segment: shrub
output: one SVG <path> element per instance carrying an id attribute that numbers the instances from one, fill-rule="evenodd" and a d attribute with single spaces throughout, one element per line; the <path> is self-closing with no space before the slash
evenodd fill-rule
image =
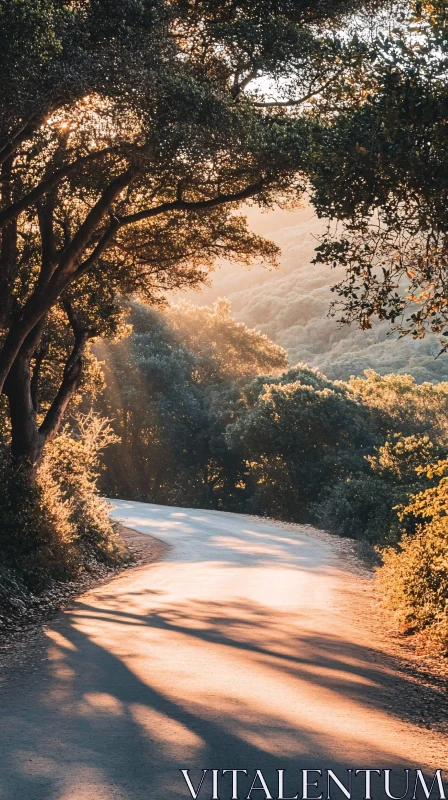
<path id="1" fill-rule="evenodd" d="M 394 506 L 403 501 L 402 489 L 387 483 L 377 475 L 361 474 L 340 481 L 326 491 L 319 502 L 313 505 L 313 510 L 316 520 L 321 527 L 339 535 L 361 540 L 365 540 L 372 544 L 394 540 L 399 536 L 399 526 Z"/>
<path id="2" fill-rule="evenodd" d="M 26 471 L 23 467 L 13 466 L 7 458 L 3 457 L 0 461 L 0 478 L 2 489 L 0 496 L 0 541 L 1 567 L 5 570 L 11 570 L 28 589 L 38 592 L 46 588 L 52 580 L 67 580 L 74 577 L 79 567 L 79 559 L 74 541 L 74 531 L 69 518 L 70 512 L 69 505 L 61 501 L 58 488 L 49 475 L 43 481 L 31 486 Z"/>
<path id="3" fill-rule="evenodd" d="M 400 513 L 401 520 L 410 515 L 424 520 L 414 536 L 405 535 L 397 547 L 388 547 L 382 553 L 383 565 L 378 572 L 378 580 L 387 605 L 395 611 L 397 621 L 405 632 L 416 633 L 442 651 L 448 654 L 448 466 L 448 459 L 426 468 L 426 474 L 429 479 L 440 477 L 437 485 L 413 496 L 410 502 Z"/>
<path id="4" fill-rule="evenodd" d="M 61 502 L 69 509 L 68 518 L 73 531 L 73 539 L 81 553 L 85 566 L 90 558 L 111 564 L 123 556 L 123 551 L 108 514 L 107 503 L 98 495 L 97 482 L 100 472 L 99 454 L 108 446 L 116 442 L 118 438 L 113 432 L 108 420 L 90 411 L 87 415 L 79 414 L 75 417 L 75 426 L 64 428 L 59 436 L 54 439 L 47 450 L 45 460 L 40 472 L 41 480 L 45 477 L 46 484 L 57 484 Z"/>
<path id="5" fill-rule="evenodd" d="M 123 551 L 108 514 L 107 505 L 100 497 L 96 486 L 99 470 L 99 452 L 115 439 L 107 421 L 91 413 L 87 415 L 78 415 L 71 430 L 67 427 L 48 446 L 35 483 L 31 483 L 26 469 L 22 466 L 14 466 L 6 456 L 0 457 L 0 478 L 2 489 L 0 496 L 0 571 L 4 578 L 5 586 L 15 580 L 28 590 L 38 593 L 49 587 L 53 581 L 73 580 L 81 569 L 91 569 L 96 562 L 113 564 L 122 561 Z"/>

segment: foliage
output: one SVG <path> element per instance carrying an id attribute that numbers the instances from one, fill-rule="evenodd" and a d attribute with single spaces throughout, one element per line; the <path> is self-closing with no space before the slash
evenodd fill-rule
<path id="1" fill-rule="evenodd" d="M 401 512 L 401 518 L 411 515 L 421 520 L 415 535 L 405 535 L 396 548 L 391 547 L 382 551 L 383 565 L 379 572 L 379 582 L 387 603 L 395 611 L 398 621 L 404 630 L 410 633 L 420 633 L 423 639 L 438 649 L 448 652 L 448 609 L 447 605 L 448 589 L 448 460 L 443 460 L 418 471 L 425 471 L 429 479 L 438 478 L 438 484 L 414 495 Z"/>
<path id="2" fill-rule="evenodd" d="M 322 490 L 362 459 L 362 449 L 368 445 L 363 409 L 348 396 L 345 388 L 333 384 L 330 389 L 327 380 L 316 372 L 299 367 L 296 380 L 292 380 L 295 370 L 290 371 L 279 383 L 265 383 L 255 402 L 242 412 L 236 422 L 227 429 L 228 442 L 245 460 L 256 487 L 252 504 L 272 516 L 296 520 L 306 520 L 309 516 L 310 504 L 316 501 Z"/>
<path id="3" fill-rule="evenodd" d="M 367 456 L 366 459 L 375 473 L 391 482 L 409 484 L 416 480 L 416 473 L 422 465 L 426 464 L 434 453 L 435 447 L 427 435 L 423 436 L 412 435 L 407 437 L 399 434 L 389 435 L 384 445 L 380 447 L 375 455 Z"/>
<path id="4" fill-rule="evenodd" d="M 102 408 L 109 417 L 120 439 L 106 454 L 107 476 L 106 489 L 109 493 L 162 502 L 192 505 L 227 503 L 227 507 L 235 507 L 242 492 L 238 487 L 244 468 L 243 462 L 228 449 L 224 436 L 226 426 L 233 417 L 240 393 L 239 385 L 266 369 L 275 373 L 287 364 L 285 352 L 261 334 L 233 320 L 226 302 L 218 302 L 211 308 L 195 308 L 185 303 L 171 307 L 164 314 L 140 305 L 132 306 L 133 335 L 127 340 L 97 349 L 98 357 L 105 358 L 106 389 Z"/>
<path id="5" fill-rule="evenodd" d="M 402 489 L 390 484 L 377 475 L 362 472 L 340 480 L 333 486 L 327 487 L 320 500 L 313 508 L 316 520 L 321 527 L 339 535 L 366 541 L 372 544 L 396 540 L 400 534 L 395 507 L 407 498 Z"/>
<path id="6" fill-rule="evenodd" d="M 316 370 L 301 364 L 284 372 L 285 353 L 262 335 L 231 319 L 228 302 L 220 301 L 210 308 L 181 303 L 161 313 L 134 303 L 132 310 L 133 333 L 129 339 L 97 350 L 97 356 L 105 359 L 106 388 L 100 410 L 110 418 L 120 441 L 107 450 L 104 489 L 112 495 L 167 503 L 244 510 L 285 519 L 314 521 L 336 533 L 375 543 L 396 542 L 404 529 L 415 530 L 415 519 L 410 517 L 400 525 L 395 506 L 406 503 L 410 495 L 430 485 L 425 477 L 416 474 L 416 468 L 446 453 L 446 418 L 448 398 L 446 385 L 418 384 L 409 376 L 380 376 L 370 371 L 363 378 L 351 379 L 348 383 L 332 382 Z"/>
<path id="7" fill-rule="evenodd" d="M 67 425 L 50 444 L 43 463 L 39 471 L 40 482 L 46 485 L 53 484 L 57 489 L 60 501 L 68 511 L 68 520 L 73 532 L 73 540 L 76 547 L 81 552 L 84 566 L 94 560 L 109 563 L 119 562 L 122 552 L 122 548 L 114 531 L 108 512 L 107 503 L 99 497 L 96 486 L 100 473 L 100 455 L 104 450 L 117 442 L 117 437 L 113 432 L 108 420 L 91 412 L 85 415 L 78 413 L 70 429 Z"/>
<path id="8" fill-rule="evenodd" d="M 371 423 L 382 440 L 390 433 L 400 433 L 406 436 L 417 434 L 428 434 L 437 443 L 446 445 L 448 437 L 448 382 L 433 384 L 426 382 L 419 385 L 411 375 L 399 375 L 389 374 L 381 376 L 371 370 L 366 370 L 364 378 L 351 378 L 348 383 L 353 396 L 369 409 Z"/>
<path id="9" fill-rule="evenodd" d="M 275 204 L 294 207 L 304 190 L 308 145 L 331 97 L 349 105 L 358 101 L 353 87 L 368 63 L 367 48 L 349 26 L 342 36 L 335 33 L 362 4 L 361 0 L 333 0 L 315 4 L 273 3 L 268 12 L 247 0 L 234 5 L 208 0 L 199 3 L 159 0 L 94 1 L 58 4 L 51 1 L 15 0 L 2 7 L 0 137 L 1 196 L 0 219 L 0 390 L 9 397 L 12 457 L 25 460 L 33 478 L 46 444 L 57 434 L 71 401 L 82 385 L 89 340 L 122 335 L 125 326 L 118 300 L 136 296 L 148 303 L 161 304 L 167 291 L 202 284 L 218 256 L 248 264 L 256 260 L 273 265 L 279 252 L 275 245 L 250 231 L 243 216 L 233 213 L 246 200 L 268 209 Z M 269 102 L 269 91 L 278 93 L 279 101 Z M 311 115 L 307 103 L 312 99 L 318 104 Z"/>
<path id="10" fill-rule="evenodd" d="M 428 436 L 405 436 L 390 432 L 384 444 L 373 449 L 373 454 L 365 456 L 364 470 L 359 470 L 342 479 L 324 493 L 314 507 L 317 520 L 321 526 L 335 533 L 357 539 L 364 539 L 371 544 L 394 542 L 399 540 L 403 532 L 403 527 L 397 517 L 397 508 L 408 500 L 410 494 L 422 487 L 423 482 L 417 478 L 416 469 L 425 463 L 434 453 L 435 447 Z M 415 529 L 415 521 L 409 517 L 407 524 L 407 530 Z M 373 433 L 375 423 L 369 418 L 369 422 Z M 393 419 L 390 424 L 393 431 Z"/>
<path id="11" fill-rule="evenodd" d="M 74 577 L 79 566 L 78 556 L 73 540 L 73 531 L 69 519 L 69 511 L 66 505 L 61 501 L 58 490 L 53 481 L 45 476 L 42 483 L 31 487 L 25 470 L 20 466 L 12 465 L 4 455 L 0 463 L 2 487 L 0 498 L 0 539 L 1 569 L 8 570 L 18 577 L 27 587 L 36 592 L 42 591 L 53 580 L 66 580 Z"/>
<path id="12" fill-rule="evenodd" d="M 448 228 L 447 201 L 446 123 L 448 106 L 447 77 L 448 42 L 445 4 L 416 3 L 414 9 L 405 9 L 404 27 L 379 40 L 375 68 L 377 74 L 375 91 L 369 92 L 363 105 L 347 115 L 341 115 L 323 131 L 321 141 L 315 151 L 314 184 L 314 202 L 320 215 L 343 222 L 342 226 L 331 225 L 319 248 L 316 260 L 332 266 L 342 265 L 345 275 L 333 288 L 338 297 L 334 309 L 344 322 L 356 321 L 365 329 L 371 328 L 372 317 L 390 321 L 400 333 L 422 338 L 428 329 L 438 335 L 443 349 L 447 347 L 448 302 L 446 285 Z"/>
<path id="13" fill-rule="evenodd" d="M 175 331 L 178 330 L 187 347 L 204 359 L 208 359 L 217 365 L 217 373 L 222 377 L 247 378 L 268 372 L 274 374 L 285 370 L 288 363 L 285 351 L 255 329 L 250 329 L 243 323 L 238 323 L 230 314 L 230 302 L 222 297 L 211 308 L 204 306 L 199 308 L 187 302 L 181 303 L 171 307 L 168 316 L 169 322 Z"/>
<path id="14" fill-rule="evenodd" d="M 36 484 L 30 484 L 28 473 L 23 465 L 13 464 L 4 452 L 0 461 L 2 488 L 0 499 L 0 546 L 2 574 L 22 583 L 24 587 L 38 593 L 49 587 L 53 581 L 73 580 L 80 570 L 94 570 L 96 562 L 119 563 L 123 555 L 110 522 L 105 503 L 99 497 L 96 487 L 99 452 L 114 441 L 108 422 L 91 413 L 87 416 L 79 415 L 71 431 L 67 428 L 53 440 L 39 469 Z"/>

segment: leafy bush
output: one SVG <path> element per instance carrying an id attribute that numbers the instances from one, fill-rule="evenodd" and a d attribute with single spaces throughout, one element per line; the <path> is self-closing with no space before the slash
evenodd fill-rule
<path id="1" fill-rule="evenodd" d="M 101 450 L 115 440 L 107 421 L 91 413 L 87 415 L 77 415 L 75 433 L 66 427 L 48 446 L 35 483 L 30 483 L 28 471 L 22 466 L 14 466 L 6 456 L 0 457 L 0 478 L 2 489 L 0 496 L 0 568 L 6 586 L 13 578 L 29 590 L 39 593 L 44 590 L 54 581 L 73 580 L 81 569 L 90 569 L 97 562 L 115 563 L 123 558 L 123 552 L 109 518 L 106 503 L 99 497 L 96 485 L 98 474 L 98 457 Z"/>
<path id="2" fill-rule="evenodd" d="M 96 484 L 100 473 L 99 455 L 108 446 L 118 441 L 107 420 L 91 412 L 86 415 L 78 414 L 75 419 L 77 433 L 66 426 L 48 447 L 45 460 L 40 472 L 40 481 L 45 477 L 46 484 L 57 484 L 59 495 L 59 501 L 68 511 L 68 521 L 72 529 L 73 540 L 81 554 L 84 564 L 90 558 L 111 563 L 122 556 L 122 549 L 108 514 L 107 503 L 99 497 Z"/>
<path id="3" fill-rule="evenodd" d="M 404 631 L 418 634 L 448 654 L 448 459 L 426 468 L 427 478 L 440 477 L 439 484 L 413 496 L 409 504 L 402 509 L 400 516 L 402 520 L 410 515 L 423 520 L 414 536 L 405 535 L 397 547 L 388 547 L 382 553 L 384 563 L 378 573 L 379 584 L 388 606 L 394 610 L 398 621 Z"/>
<path id="4" fill-rule="evenodd" d="M 402 490 L 389 484 L 377 475 L 366 474 L 346 478 L 325 491 L 320 501 L 313 506 L 316 521 L 323 528 L 339 535 L 375 543 L 390 541 L 398 536 L 398 521 L 394 506 L 403 501 Z"/>
<path id="5" fill-rule="evenodd" d="M 0 496 L 0 540 L 1 568 L 12 571 L 25 586 L 33 591 L 39 592 L 48 586 L 52 580 L 67 580 L 74 577 L 79 567 L 79 559 L 74 542 L 74 531 L 69 518 L 69 506 L 61 500 L 58 487 L 48 474 L 43 473 L 43 481 L 31 486 L 26 470 L 22 467 L 14 467 L 7 458 L 3 457 L 0 461 L 0 478 L 2 489 Z"/>

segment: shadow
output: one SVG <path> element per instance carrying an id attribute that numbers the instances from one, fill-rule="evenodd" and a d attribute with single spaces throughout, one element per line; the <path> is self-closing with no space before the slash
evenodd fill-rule
<path id="1" fill-rule="evenodd" d="M 235 520 L 208 527 L 210 513 L 194 512 L 167 522 L 176 548 L 160 564 L 128 573 L 74 603 L 70 611 L 60 615 L 42 636 L 47 641 L 39 661 L 21 677 L 20 688 L 6 682 L 1 691 L 0 764 L 0 799 L 5 800 L 180 800 L 192 797 L 179 771 L 187 767 L 196 786 L 203 769 L 247 769 L 251 778 L 240 777 L 239 799 L 246 798 L 255 769 L 261 769 L 273 796 L 277 799 L 277 769 L 285 769 L 285 798 L 301 791 L 301 769 L 331 769 L 346 784 L 348 768 L 393 768 L 392 793 L 399 797 L 404 791 L 404 767 L 434 769 L 431 737 L 427 732 L 401 722 L 399 693 L 406 685 L 412 705 L 421 689 L 402 676 L 394 659 L 356 639 L 349 627 L 332 632 L 330 610 L 320 596 L 313 597 L 314 580 L 320 589 L 335 567 L 325 546 L 284 534 L 283 541 L 273 541 L 268 526 L 244 525 L 238 534 Z M 287 583 L 293 570 L 305 585 L 304 605 L 285 603 L 284 580 L 287 600 L 294 584 Z M 266 600 L 257 600 L 262 575 L 276 573 L 281 565 L 279 585 L 260 586 Z M 219 800 L 231 800 L 231 775 L 220 776 Z M 208 772 L 197 800 L 211 800 L 211 777 Z M 359 800 L 365 795 L 361 775 L 353 784 L 352 799 Z M 384 791 L 373 775 L 374 800 L 385 799 Z M 344 794 L 333 785 L 331 798 L 343 800 Z M 201 518 L 199 532 L 190 524 L 194 514 Z M 264 800 L 265 792 L 255 789 L 251 798 Z M 197 536 L 193 553 L 191 537 Z"/>
<path id="2" fill-rule="evenodd" d="M 143 616 L 115 610 L 99 613 L 96 608 L 79 601 L 72 617 L 74 623 L 87 613 L 89 620 L 110 621 L 126 627 L 145 626 L 163 631 L 179 633 L 183 636 L 260 656 L 261 663 L 276 671 L 284 671 L 296 678 L 311 678 L 314 686 L 320 685 L 368 706 L 373 705 L 402 720 L 404 708 L 392 704 L 394 688 L 409 689 L 421 696 L 422 686 L 403 680 L 402 665 L 392 656 L 368 646 L 327 634 L 294 635 L 294 628 L 304 615 L 276 612 L 268 607 L 235 600 L 231 604 L 207 602 L 207 606 L 191 599 L 188 604 L 164 607 L 163 611 L 154 611 Z M 440 719 L 446 718 L 442 702 L 446 697 L 445 686 L 428 690 L 425 702 L 432 700 L 440 709 Z M 419 721 L 419 702 L 414 705 L 415 721 Z M 145 591 L 139 591 L 134 596 L 144 597 Z M 261 637 L 264 645 L 259 643 Z"/>
<path id="3" fill-rule="evenodd" d="M 105 619 L 124 627 L 131 644 L 135 625 L 213 644 L 218 649 L 252 653 L 256 669 L 263 669 L 266 685 L 283 673 L 313 691 L 321 686 L 340 703 L 345 697 L 368 710 L 383 709 L 390 705 L 392 680 L 375 660 L 377 653 L 331 636 L 288 637 L 287 620 L 263 607 L 248 607 L 237 602 L 232 614 L 218 603 L 207 610 L 198 606 L 167 608 L 164 613 L 150 613 L 141 618 L 107 608 L 107 614 L 98 613 L 98 608 L 81 602 L 51 628 L 48 658 L 25 682 L 21 698 L 6 697 L 2 704 L 1 769 L 0 796 L 12 800 L 75 800 L 113 798 L 168 800 L 191 796 L 178 770 L 189 767 L 196 782 L 203 768 L 247 769 L 251 775 L 260 768 L 275 797 L 277 769 L 283 768 L 294 794 L 300 786 L 299 771 L 304 768 L 333 769 L 344 782 L 349 767 L 396 768 L 394 790 L 398 795 L 404 767 L 420 766 L 387 749 L 383 742 L 367 742 L 361 738 L 357 762 L 353 761 L 353 742 L 339 743 L 347 758 L 335 757 L 335 741 L 322 732 L 321 708 L 337 722 L 337 710 L 327 698 L 316 710 L 315 725 L 309 709 L 297 707 L 289 718 L 274 700 L 271 713 L 253 703 L 250 692 L 225 697 L 202 694 L 196 686 L 190 697 L 171 692 L 168 680 L 164 691 L 130 667 L 125 653 L 121 659 L 80 630 L 80 624 Z M 222 776 L 220 798 L 231 798 L 229 775 L 227 781 Z M 206 780 L 200 797 L 210 798 L 210 784 Z M 354 786 L 353 799 L 363 797 L 362 785 Z M 241 777 L 242 798 L 251 784 Z M 344 796 L 336 787 L 331 794 L 337 800 Z M 261 631 L 265 646 L 256 644 Z M 147 655 L 149 662 L 154 655 L 149 648 Z M 265 797 L 261 790 L 252 796 Z"/>

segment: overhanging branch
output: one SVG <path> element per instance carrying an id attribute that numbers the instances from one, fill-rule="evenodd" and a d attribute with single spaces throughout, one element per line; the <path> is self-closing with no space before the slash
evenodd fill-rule
<path id="1" fill-rule="evenodd" d="M 216 197 L 205 200 L 195 201 L 186 201 L 179 199 L 175 201 L 167 202 L 149 209 L 146 209 L 124 217 L 119 218 L 119 227 L 131 224 L 165 213 L 172 211 L 195 211 L 204 210 L 228 203 L 237 202 L 250 198 L 260 192 L 266 185 L 270 179 L 266 178 L 255 183 L 238 192 L 225 194 L 220 192 Z"/>
<path id="2" fill-rule="evenodd" d="M 265 102 L 251 101 L 251 104 L 255 107 L 264 108 L 287 107 L 292 107 L 300 105 L 324 91 L 342 75 L 343 70 L 340 70 L 322 85 L 299 98 L 282 101 L 267 101 Z"/>
<path id="3" fill-rule="evenodd" d="M 114 153 L 118 152 L 119 147 L 113 147 L 93 152 L 61 168 L 42 181 L 27 194 L 17 201 L 1 211 L 0 212 L 0 228 L 10 221 L 18 216 L 24 210 L 38 201 L 42 196 L 53 188 L 62 180 L 67 177 L 79 168 L 92 161 Z"/>

